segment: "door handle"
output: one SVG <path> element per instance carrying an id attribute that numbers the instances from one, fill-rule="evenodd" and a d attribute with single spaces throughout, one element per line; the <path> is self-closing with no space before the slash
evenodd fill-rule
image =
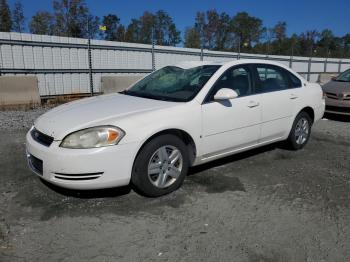
<path id="1" fill-rule="evenodd" d="M 290 94 L 290 99 L 297 99 L 298 97 L 298 96 L 294 94 Z"/>
<path id="2" fill-rule="evenodd" d="M 260 103 L 255 101 L 250 101 L 247 106 L 250 108 L 252 108 L 256 107 L 260 105 Z"/>

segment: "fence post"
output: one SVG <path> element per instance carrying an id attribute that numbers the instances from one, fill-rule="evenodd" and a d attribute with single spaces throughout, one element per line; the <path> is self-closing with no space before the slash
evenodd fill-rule
<path id="1" fill-rule="evenodd" d="M 94 95 L 93 84 L 92 64 L 91 47 L 91 42 L 90 29 L 89 20 L 87 21 L 88 37 L 88 60 L 89 70 L 90 88 L 90 95 L 92 96 Z"/>
<path id="2" fill-rule="evenodd" d="M 0 43 L 0 60 L 1 58 L 0 63 L 1 61 L 0 66 L 0 77 L 2 74 L 3 61 L 2 52 L 2 48 L 1 50 L 2 45 Z"/>
<path id="3" fill-rule="evenodd" d="M 203 47 L 201 47 L 200 54 L 200 61 L 203 61 Z"/>
<path id="4" fill-rule="evenodd" d="M 307 81 L 310 81 L 311 65 L 312 59 L 310 56 L 308 63 L 308 68 L 307 77 Z"/>
<path id="5" fill-rule="evenodd" d="M 152 71 L 155 71 L 155 51 L 154 53 L 155 46 L 154 31 L 154 27 L 152 27 Z"/>
<path id="6" fill-rule="evenodd" d="M 324 73 L 328 72 L 327 71 L 327 69 L 328 57 L 327 57 L 324 62 Z"/>
<path id="7" fill-rule="evenodd" d="M 290 56 L 289 65 L 290 68 L 292 68 L 293 62 L 293 56 Z"/>
<path id="8" fill-rule="evenodd" d="M 338 73 L 341 73 L 342 60 L 340 58 L 338 66 Z"/>
<path id="9" fill-rule="evenodd" d="M 89 37 L 88 42 L 88 57 L 89 71 L 90 87 L 90 93 L 92 97 L 94 95 L 93 84 L 93 79 L 92 68 L 92 64 L 91 47 L 91 41 Z"/>

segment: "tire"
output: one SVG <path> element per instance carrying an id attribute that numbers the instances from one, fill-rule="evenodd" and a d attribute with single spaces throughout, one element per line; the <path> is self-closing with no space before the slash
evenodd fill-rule
<path id="1" fill-rule="evenodd" d="M 135 191 L 145 196 L 152 197 L 156 197 L 170 193 L 178 189 L 182 184 L 187 174 L 189 166 L 189 160 L 187 148 L 183 141 L 175 135 L 165 134 L 154 138 L 143 147 L 138 154 L 135 160 L 132 172 L 131 181 Z"/>
<path id="2" fill-rule="evenodd" d="M 288 148 L 292 149 L 293 150 L 299 150 L 303 148 L 307 143 L 310 137 L 311 132 L 312 122 L 311 118 L 307 112 L 301 111 L 297 116 L 294 121 L 289 135 L 287 140 L 286 140 Z"/>

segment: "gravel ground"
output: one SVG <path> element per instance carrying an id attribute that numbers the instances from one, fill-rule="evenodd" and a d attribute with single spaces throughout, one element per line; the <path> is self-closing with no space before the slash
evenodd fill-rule
<path id="1" fill-rule="evenodd" d="M 297 152 L 288 151 L 273 145 L 233 156 L 192 169 L 182 188 L 175 193 L 156 199 L 143 198 L 127 188 L 85 192 L 67 191 L 44 184 L 26 168 L 24 153 L 24 136 L 34 119 L 46 110 L 37 110 L 26 112 L 0 112 L 0 261 L 191 261 L 294 262 L 350 261 L 350 120 L 342 118 L 321 121 L 315 124 L 309 144 L 302 150 Z"/>
<path id="2" fill-rule="evenodd" d="M 44 113 L 50 108 L 48 107 L 41 107 L 39 108 L 38 108 L 26 111 L 0 111 L 0 130 L 7 130 L 5 131 L 14 130 L 25 130 L 30 128 L 33 124 L 35 119 Z"/>

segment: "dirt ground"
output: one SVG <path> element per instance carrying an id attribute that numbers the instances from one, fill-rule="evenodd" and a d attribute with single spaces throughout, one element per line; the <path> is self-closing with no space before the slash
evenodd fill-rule
<path id="1" fill-rule="evenodd" d="M 174 193 L 157 199 L 146 198 L 138 195 L 128 188 L 83 192 L 61 190 L 45 184 L 29 171 L 26 165 L 24 147 L 25 128 L 0 130 L 0 261 L 97 261 L 185 261 L 292 262 L 326 262 L 349 261 L 350 253 L 350 119 L 337 118 L 332 120 L 322 120 L 315 124 L 309 144 L 302 151 L 292 152 L 274 145 L 230 157 L 192 169 L 181 189 Z"/>

